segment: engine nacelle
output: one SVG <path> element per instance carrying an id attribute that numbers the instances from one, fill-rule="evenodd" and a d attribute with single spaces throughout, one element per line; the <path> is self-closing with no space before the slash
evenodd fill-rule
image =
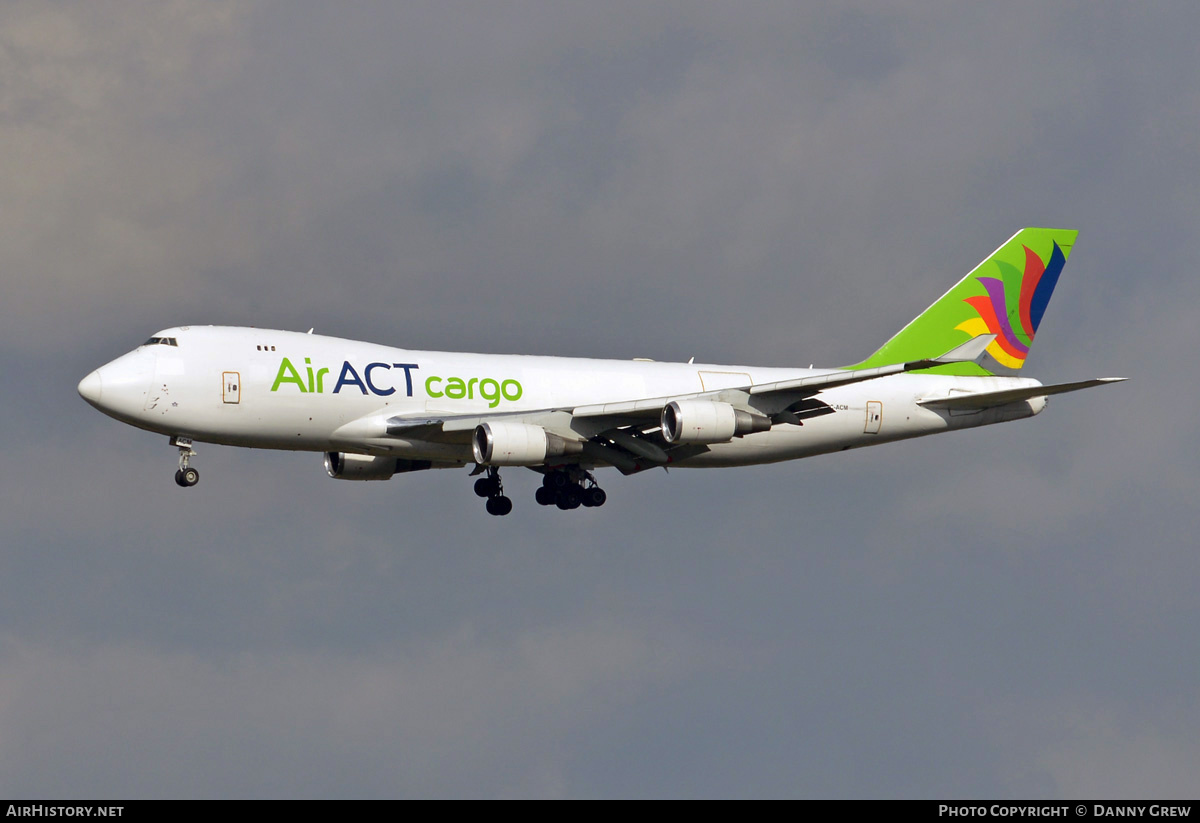
<path id="1" fill-rule="evenodd" d="M 662 436 L 670 443 L 703 444 L 727 442 L 735 436 L 765 431 L 771 428 L 770 418 L 737 409 L 727 403 L 704 400 L 683 400 L 669 402 L 664 408 L 661 417 Z"/>
<path id="2" fill-rule="evenodd" d="M 324 457 L 325 468 L 330 478 L 362 481 L 390 479 L 394 474 L 429 469 L 433 466 L 431 461 L 400 459 L 392 457 L 375 456 L 336 452 L 327 452 Z"/>
<path id="3" fill-rule="evenodd" d="M 547 458 L 582 452 L 582 442 L 568 440 L 546 431 L 539 426 L 514 422 L 490 421 L 476 427 L 472 439 L 472 448 L 475 461 L 482 465 L 519 466 L 542 465 Z"/>

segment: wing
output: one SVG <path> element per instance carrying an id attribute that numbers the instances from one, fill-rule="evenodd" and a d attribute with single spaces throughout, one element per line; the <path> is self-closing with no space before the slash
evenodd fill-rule
<path id="1" fill-rule="evenodd" d="M 765 430 L 778 423 L 802 425 L 804 420 L 833 413 L 833 409 L 815 396 L 828 389 L 948 363 L 973 361 L 981 357 L 995 335 L 981 335 L 939 357 L 867 369 L 836 370 L 775 382 L 727 389 L 566 408 L 464 415 L 400 416 L 378 413 L 344 424 L 333 436 L 350 447 L 388 450 L 403 444 L 426 443 L 434 450 L 470 447 L 476 429 L 485 426 L 511 432 L 529 427 L 545 431 L 548 455 L 563 455 L 582 462 L 613 465 L 625 475 L 658 466 L 664 466 L 708 450 L 706 443 L 665 437 L 661 424 L 665 408 L 699 400 L 701 409 L 721 405 L 730 436 Z"/>
<path id="2" fill-rule="evenodd" d="M 950 363 L 974 361 L 980 357 L 996 335 L 984 335 L 975 338 L 937 358 L 856 370 L 830 370 L 825 373 L 786 380 L 729 389 L 615 403 L 576 407 L 572 412 L 576 418 L 658 418 L 669 403 L 682 400 L 707 399 L 731 402 L 736 406 L 740 403 L 757 412 L 772 416 L 829 388 L 872 380 L 891 375 Z"/>

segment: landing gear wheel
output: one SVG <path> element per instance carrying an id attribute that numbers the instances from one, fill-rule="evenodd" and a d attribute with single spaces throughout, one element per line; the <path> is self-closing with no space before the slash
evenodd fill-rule
<path id="1" fill-rule="evenodd" d="M 175 482 L 180 486 L 186 488 L 198 484 L 199 475 L 197 470 L 189 466 L 190 457 L 196 456 L 196 452 L 192 449 L 192 442 L 190 438 L 171 436 L 169 443 L 179 449 L 179 468 L 175 474 Z"/>
<path id="2" fill-rule="evenodd" d="M 503 516 L 508 514 L 512 511 L 513 505 L 511 499 L 505 496 L 503 492 L 503 485 L 497 467 L 488 467 L 486 477 L 479 478 L 474 485 L 474 491 L 478 496 L 487 498 L 486 509 L 489 514 L 495 516 Z"/>
<path id="3" fill-rule="evenodd" d="M 605 492 L 598 487 L 593 486 L 583 492 L 582 504 L 587 507 L 600 507 L 606 502 L 607 496 Z"/>
<path id="4" fill-rule="evenodd" d="M 489 514 L 495 516 L 503 516 L 508 514 L 512 511 L 513 505 L 511 499 L 502 495 L 489 498 L 486 504 L 486 509 Z"/>
<path id="5" fill-rule="evenodd" d="M 555 502 L 558 508 L 562 510 L 569 510 L 577 508 L 581 505 L 582 499 L 581 488 L 575 484 L 571 484 L 561 490 L 556 494 Z"/>
<path id="6" fill-rule="evenodd" d="M 544 506 L 553 505 L 555 502 L 555 494 L 549 487 L 543 486 L 537 489 L 535 493 L 535 499 L 538 504 Z"/>

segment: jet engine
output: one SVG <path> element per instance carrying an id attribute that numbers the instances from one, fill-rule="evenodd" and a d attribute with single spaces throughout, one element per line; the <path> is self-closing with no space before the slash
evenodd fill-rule
<path id="1" fill-rule="evenodd" d="M 663 436 L 669 443 L 704 444 L 726 442 L 736 436 L 769 430 L 772 426 L 769 418 L 738 409 L 727 403 L 704 400 L 683 400 L 669 402 L 662 411 L 661 422 Z"/>
<path id="2" fill-rule="evenodd" d="M 582 449 L 582 442 L 568 440 L 546 431 L 541 426 L 512 422 L 490 421 L 477 426 L 472 437 L 473 454 L 476 462 L 482 465 L 511 466 L 526 466 L 543 464 L 547 458 L 580 453 Z"/>
<path id="3" fill-rule="evenodd" d="M 392 457 L 376 456 L 337 452 L 327 452 L 324 457 L 325 468 L 330 478 L 362 481 L 390 479 L 394 474 L 429 469 L 433 466 L 431 461 L 400 459 Z"/>

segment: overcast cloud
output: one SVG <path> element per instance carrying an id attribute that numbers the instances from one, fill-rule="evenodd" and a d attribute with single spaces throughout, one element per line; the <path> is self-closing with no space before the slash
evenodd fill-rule
<path id="1" fill-rule="evenodd" d="M 8 796 L 658 796 L 1195 797 L 1200 789 L 1200 611 L 1195 417 L 1200 200 L 1200 11 L 1185 3 L 431 3 L 8 2 L 0 7 L 0 338 L 5 353 L 0 484 L 0 794 Z M 1026 369 L 1047 382 L 1124 375 L 1129 384 L 1055 399 L 1037 420 L 778 466 L 603 478 L 609 504 L 568 514 L 533 504 L 534 474 L 506 471 L 515 513 L 489 518 L 460 470 L 355 485 L 326 478 L 319 456 L 198 446 L 204 483 L 184 493 L 171 480 L 176 455 L 163 438 L 117 424 L 78 399 L 77 380 L 162 327 L 215 323 L 306 330 L 416 348 L 833 367 L 862 359 L 1022 225 L 1077 227 L 1081 233 Z"/>

